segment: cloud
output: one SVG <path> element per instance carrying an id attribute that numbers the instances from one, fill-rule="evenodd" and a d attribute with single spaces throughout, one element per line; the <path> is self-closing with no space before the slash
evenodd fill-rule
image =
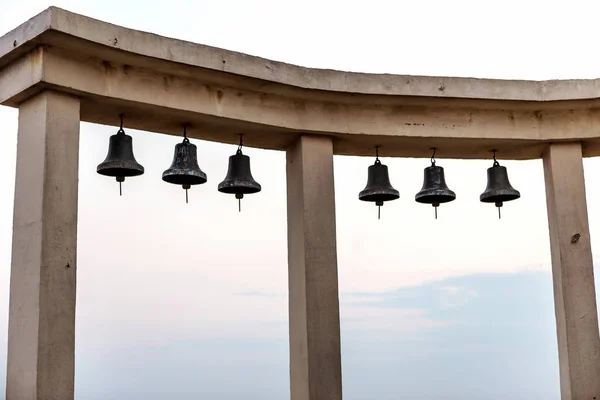
<path id="1" fill-rule="evenodd" d="M 475 289 L 471 289 L 457 286 L 443 286 L 439 288 L 440 294 L 440 304 L 441 308 L 452 308 L 459 307 L 463 306 L 469 302 L 473 299 L 477 297 L 477 293 Z"/>
<path id="2" fill-rule="evenodd" d="M 406 308 L 400 309 L 350 306 L 341 308 L 341 327 L 343 331 L 350 333 L 356 332 L 383 333 L 386 335 L 394 335 L 400 332 L 414 332 L 424 329 L 440 327 L 448 325 L 448 322 L 435 320 L 428 317 L 427 310 Z"/>

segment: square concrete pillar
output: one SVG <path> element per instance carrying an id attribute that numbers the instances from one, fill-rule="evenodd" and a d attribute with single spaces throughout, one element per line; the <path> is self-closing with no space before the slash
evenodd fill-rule
<path id="1" fill-rule="evenodd" d="M 587 400 L 600 399 L 600 342 L 592 257 L 584 180 L 581 142 L 550 144 L 543 157 L 545 177 L 548 218 L 549 222 L 557 331 L 560 369 L 560 379 L 562 400 Z"/>
<path id="2" fill-rule="evenodd" d="M 78 170 L 80 104 L 77 98 L 53 92 L 47 90 L 27 100 L 19 106 L 17 161 L 15 188 L 9 318 L 7 379 L 6 400 L 72 400 L 74 396 L 74 353 L 76 274 Z"/>
<path id="3" fill-rule="evenodd" d="M 302 136 L 287 151 L 288 260 L 289 264 L 289 328 L 291 400 L 342 400 L 340 333 L 335 211 L 332 139 L 327 137 Z"/>

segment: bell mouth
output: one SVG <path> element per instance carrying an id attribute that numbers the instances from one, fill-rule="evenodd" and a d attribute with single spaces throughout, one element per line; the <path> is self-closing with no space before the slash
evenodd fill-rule
<path id="1" fill-rule="evenodd" d="M 218 187 L 218 191 L 227 194 L 252 194 L 260 192 L 261 188 L 260 184 L 252 185 L 246 184 L 248 183 L 243 184 L 234 181 L 234 182 L 221 183 Z"/>
<path id="2" fill-rule="evenodd" d="M 163 175 L 163 181 L 174 184 L 179 185 L 196 185 L 205 183 L 207 180 L 206 176 L 198 175 L 188 175 L 190 174 L 182 175 L 170 175 L 164 176 L 170 171 L 166 171 Z"/>
<path id="3" fill-rule="evenodd" d="M 364 191 L 359 194 L 359 199 L 363 201 L 376 202 L 386 201 L 390 201 L 395 200 L 399 198 L 399 192 L 394 190 L 394 192 L 381 193 L 376 191 L 372 192 L 364 192 Z"/>
<path id="4" fill-rule="evenodd" d="M 103 168 L 100 166 L 98 166 L 97 173 L 105 176 L 116 177 L 130 177 L 142 175 L 144 173 L 144 169 L 140 165 L 140 169 L 130 168 L 119 168 L 115 167 L 111 168 Z"/>
<path id="5" fill-rule="evenodd" d="M 501 202 L 499 203 L 515 200 L 520 198 L 520 193 L 515 193 L 517 194 L 501 194 L 485 198 L 480 197 L 480 201 L 486 203 L 494 203 Z"/>
<path id="6" fill-rule="evenodd" d="M 416 202 L 417 202 L 425 204 L 438 204 L 450 202 L 454 200 L 455 200 L 456 196 L 454 195 L 447 194 L 443 195 L 429 195 L 415 198 Z"/>

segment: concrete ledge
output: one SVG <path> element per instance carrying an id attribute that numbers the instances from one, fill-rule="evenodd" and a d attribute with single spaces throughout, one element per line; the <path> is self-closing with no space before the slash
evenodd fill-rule
<path id="1" fill-rule="evenodd" d="M 306 68 L 128 29 L 52 7 L 0 38 L 0 104 L 16 106 L 34 93 L 48 89 L 75 94 L 81 98 L 81 119 L 89 122 L 117 125 L 119 113 L 124 112 L 126 127 L 177 135 L 181 134 L 183 124 L 190 125 L 189 136 L 227 143 L 236 143 L 238 133 L 246 133 L 245 143 L 249 146 L 282 150 L 294 142 L 300 133 L 333 136 L 335 154 L 372 155 L 374 145 L 380 145 L 384 156 L 427 157 L 431 147 L 439 147 L 439 158 L 487 158 L 491 149 L 499 149 L 499 157 L 521 159 L 540 158 L 547 143 L 559 141 L 583 141 L 585 156 L 600 155 L 600 89 L 598 80 L 544 81 L 517 81 L 354 73 Z"/>

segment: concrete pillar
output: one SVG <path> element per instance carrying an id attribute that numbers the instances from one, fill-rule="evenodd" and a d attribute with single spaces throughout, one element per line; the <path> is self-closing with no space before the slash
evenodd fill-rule
<path id="1" fill-rule="evenodd" d="M 74 396 L 74 344 L 75 322 L 77 218 L 79 131 L 80 121 L 79 117 L 80 105 L 77 98 L 46 90 L 20 105 L 19 112 L 16 180 L 15 187 L 8 341 L 7 400 L 72 400 Z"/>
<path id="2" fill-rule="evenodd" d="M 543 156 L 545 177 L 547 205 L 550 234 L 555 306 L 559 355 L 561 392 L 563 400 L 587 400 L 600 399 L 600 342 L 592 257 L 585 191 L 581 143 L 552 143 Z"/>
<path id="3" fill-rule="evenodd" d="M 289 266 L 289 316 L 291 400 L 342 400 L 340 336 L 337 260 L 332 139 L 327 137 L 302 136 L 287 151 L 288 260 Z"/>

